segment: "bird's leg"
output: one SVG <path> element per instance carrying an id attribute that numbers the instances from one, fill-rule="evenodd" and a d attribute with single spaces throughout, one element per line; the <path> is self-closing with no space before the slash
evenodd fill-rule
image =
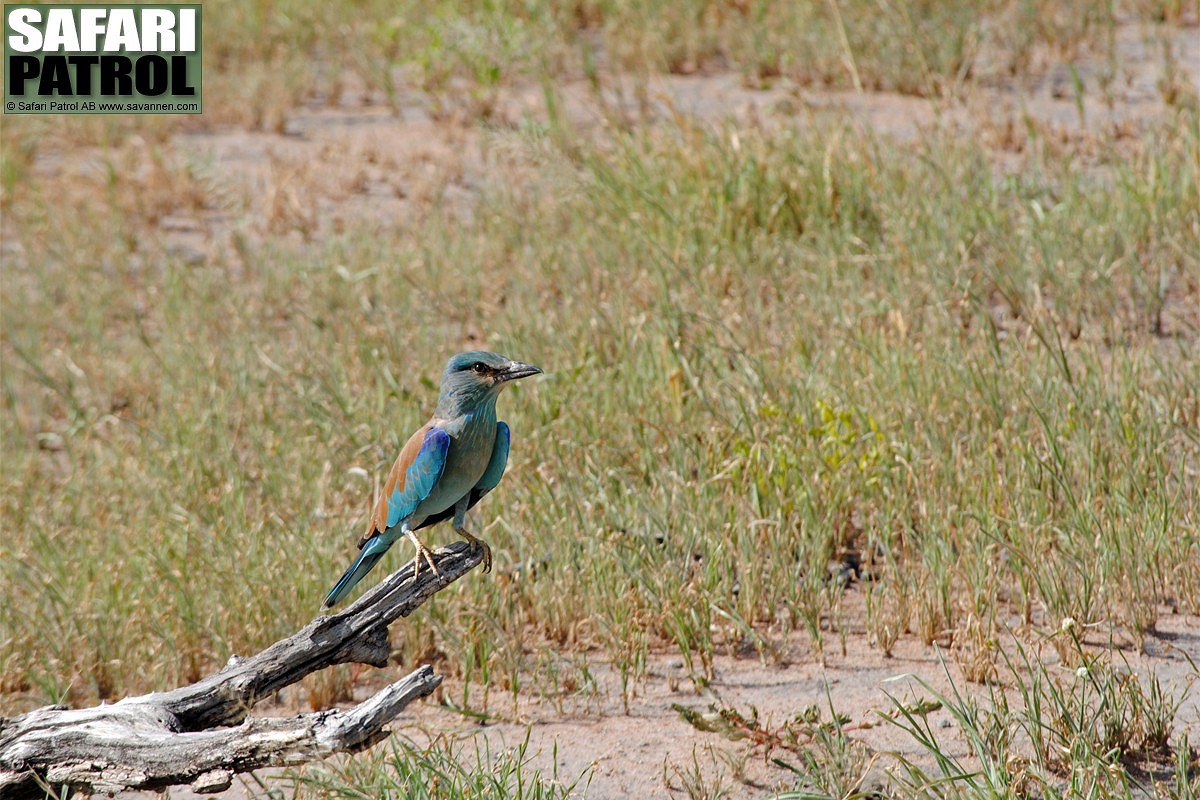
<path id="1" fill-rule="evenodd" d="M 456 505 L 454 519 L 454 530 L 474 547 L 483 548 L 483 573 L 490 572 L 492 564 L 491 550 L 489 545 L 469 532 L 465 524 L 465 517 L 468 505 L 469 495 Z"/>
<path id="2" fill-rule="evenodd" d="M 432 557 L 431 551 L 419 541 L 414 532 L 405 530 L 406 536 L 414 543 L 416 550 L 416 554 L 413 561 L 413 580 L 415 581 L 420 571 L 421 565 L 421 559 L 423 555 L 426 562 L 435 575 L 439 573 L 436 565 Z"/>
<path id="3" fill-rule="evenodd" d="M 483 563 L 483 572 L 487 573 L 491 570 L 492 560 L 491 551 L 490 547 L 487 543 L 471 534 L 464 526 L 460 528 L 455 528 L 456 532 L 474 546 L 482 548 L 484 554 Z"/>

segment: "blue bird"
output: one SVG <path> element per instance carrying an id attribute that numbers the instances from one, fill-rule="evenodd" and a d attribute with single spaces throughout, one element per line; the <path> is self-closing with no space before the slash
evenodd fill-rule
<path id="1" fill-rule="evenodd" d="M 502 389 L 512 381 L 541 373 L 542 369 L 492 352 L 474 351 L 457 354 L 448 361 L 443 374 L 438 404 L 432 419 L 409 437 L 392 468 L 369 521 L 367 530 L 357 545 L 362 552 L 327 595 L 322 608 L 327 609 L 339 602 L 375 565 L 396 540 L 406 535 L 415 545 L 414 580 L 423 557 L 434 573 L 438 572 L 430 551 L 416 538 L 415 531 L 452 518 L 455 531 L 471 543 L 484 549 L 484 572 L 491 570 L 491 548 L 465 529 L 465 514 L 499 483 L 507 463 L 511 431 L 503 421 L 497 421 L 496 400 Z"/>

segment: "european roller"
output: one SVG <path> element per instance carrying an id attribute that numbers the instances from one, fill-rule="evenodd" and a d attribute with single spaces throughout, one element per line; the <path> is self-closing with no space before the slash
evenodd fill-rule
<path id="1" fill-rule="evenodd" d="M 465 526 L 465 514 L 499 483 L 506 467 L 510 443 L 509 426 L 497 420 L 496 401 L 501 391 L 512 381 L 541 373 L 542 369 L 492 352 L 470 351 L 453 356 L 446 365 L 442 378 L 438 403 L 432 419 L 414 433 L 404 445 L 389 474 L 358 547 L 362 552 L 326 596 L 323 607 L 327 609 L 339 602 L 370 571 L 395 541 L 405 536 L 415 545 L 414 580 L 423 559 L 436 574 L 437 570 L 429 550 L 416 536 L 414 532 L 452 518 L 454 531 L 484 551 L 484 572 L 491 570 L 491 548 L 469 532 Z"/>

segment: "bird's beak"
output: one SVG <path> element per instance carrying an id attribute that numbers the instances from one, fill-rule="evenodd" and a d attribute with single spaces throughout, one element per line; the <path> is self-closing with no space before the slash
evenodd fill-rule
<path id="1" fill-rule="evenodd" d="M 537 374 L 541 374 L 543 370 L 536 366 L 516 361 L 513 361 L 508 368 L 496 376 L 496 380 L 500 383 L 527 377 Z"/>

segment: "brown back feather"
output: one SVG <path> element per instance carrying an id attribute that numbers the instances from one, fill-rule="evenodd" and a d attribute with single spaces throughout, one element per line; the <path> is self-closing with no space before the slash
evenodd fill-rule
<path id="1" fill-rule="evenodd" d="M 426 434 L 433 423 L 431 421 L 420 428 L 412 435 L 402 448 L 390 471 L 380 496 L 369 519 L 367 528 L 357 545 L 360 550 L 375 534 L 386 531 L 389 512 L 389 499 L 397 488 L 403 493 L 408 470 L 420 451 Z"/>

